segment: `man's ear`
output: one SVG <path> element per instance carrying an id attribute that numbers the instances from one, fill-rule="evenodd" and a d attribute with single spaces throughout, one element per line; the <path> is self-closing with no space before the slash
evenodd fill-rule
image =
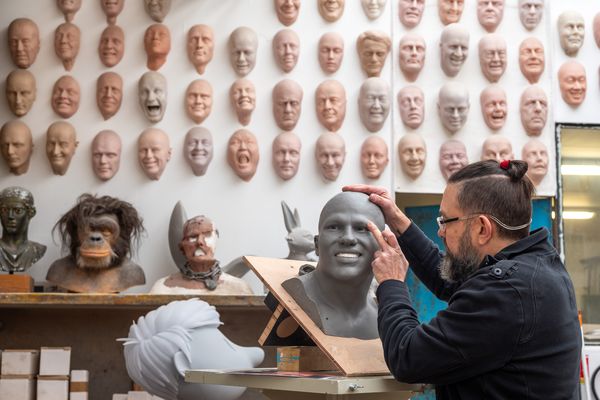
<path id="1" fill-rule="evenodd" d="M 476 240 L 479 245 L 485 245 L 489 243 L 497 232 L 495 232 L 495 227 L 490 218 L 482 214 L 477 217 L 477 230 L 476 234 L 477 236 Z"/>
<path id="2" fill-rule="evenodd" d="M 319 237 L 320 236 L 316 235 L 314 237 L 315 251 L 315 253 L 318 257 L 319 255 L 319 248 L 318 241 Z"/>

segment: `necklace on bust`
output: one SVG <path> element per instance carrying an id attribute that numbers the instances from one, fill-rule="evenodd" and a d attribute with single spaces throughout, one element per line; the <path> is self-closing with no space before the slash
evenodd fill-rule
<path id="1" fill-rule="evenodd" d="M 222 272 L 219 261 L 215 261 L 215 262 L 210 270 L 205 272 L 197 272 L 193 271 L 187 262 L 183 264 L 180 270 L 183 275 L 188 279 L 198 281 L 202 281 L 208 290 L 215 290 L 217 287 L 218 280 Z"/>

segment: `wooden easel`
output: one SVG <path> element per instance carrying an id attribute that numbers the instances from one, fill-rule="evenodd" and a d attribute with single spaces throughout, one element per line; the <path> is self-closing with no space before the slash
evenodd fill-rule
<path id="1" fill-rule="evenodd" d="M 302 261 L 245 256 L 244 260 L 268 288 L 280 303 L 323 352 L 339 369 L 346 376 L 389 375 L 390 372 L 385 363 L 380 339 L 365 340 L 325 335 L 299 306 L 281 285 L 282 282 L 297 275 L 299 267 L 308 262 Z"/>

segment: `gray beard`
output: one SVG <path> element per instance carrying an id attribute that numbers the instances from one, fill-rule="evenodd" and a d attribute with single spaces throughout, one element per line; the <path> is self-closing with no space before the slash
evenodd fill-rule
<path id="1" fill-rule="evenodd" d="M 452 283 L 464 282 L 469 276 L 479 269 L 480 262 L 480 258 L 475 248 L 471 243 L 468 233 L 468 229 L 466 229 L 464 234 L 460 238 L 458 254 L 452 254 L 447 248 L 445 255 L 440 263 L 439 268 L 441 278 L 446 281 Z"/>

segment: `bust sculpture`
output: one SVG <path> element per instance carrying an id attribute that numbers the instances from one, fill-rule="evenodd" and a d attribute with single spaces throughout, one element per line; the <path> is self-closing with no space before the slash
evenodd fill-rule
<path id="1" fill-rule="evenodd" d="M 78 12 L 81 6 L 82 0 L 57 0 L 57 6 L 64 16 L 66 22 L 72 22 L 76 13 Z"/>
<path id="2" fill-rule="evenodd" d="M 343 14 L 345 6 L 345 0 L 317 0 L 318 9 L 319 13 L 323 19 L 327 22 L 334 22 L 340 19 Z"/>
<path id="3" fill-rule="evenodd" d="M 420 127 L 424 120 L 425 108 L 424 93 L 418 86 L 410 85 L 401 89 L 398 93 L 397 98 L 401 119 L 405 126 L 411 129 L 416 129 Z"/>
<path id="4" fill-rule="evenodd" d="M 138 161 L 145 175 L 152 180 L 159 180 L 171 158 L 172 149 L 170 146 L 170 141 L 168 135 L 162 130 L 155 128 L 146 128 L 140 135 L 137 142 L 138 152 Z"/>
<path id="5" fill-rule="evenodd" d="M 536 85 L 531 85 L 526 88 L 521 95 L 520 104 L 520 115 L 521 121 L 527 135 L 532 136 L 539 136 L 542 132 L 547 122 L 548 106 L 547 96 L 541 87 Z"/>
<path id="6" fill-rule="evenodd" d="M 8 187 L 0 191 L 0 220 L 2 227 L 2 236 L 0 240 L 0 271 L 11 273 L 25 271 L 45 255 L 46 246 L 36 242 L 28 240 L 28 229 L 30 221 L 36 214 L 36 209 L 34 205 L 34 198 L 30 191 L 21 187 Z"/>
<path id="7" fill-rule="evenodd" d="M 498 26 L 502 21 L 503 17 L 505 2 L 504 0 L 477 0 L 477 14 L 478 20 L 481 26 L 488 32 L 494 32 Z"/>
<path id="8" fill-rule="evenodd" d="M 107 24 L 110 25 L 115 25 L 116 23 L 117 16 L 122 12 L 124 5 L 125 0 L 100 0 L 101 7 L 106 16 Z"/>
<path id="9" fill-rule="evenodd" d="M 487 138 L 482 145 L 481 160 L 495 160 L 499 162 L 503 160 L 511 160 L 515 158 L 513 153 L 512 146 L 509 140 L 506 136 L 499 134 L 495 134 Z"/>
<path id="10" fill-rule="evenodd" d="M 207 65 L 212 60 L 214 52 L 214 34 L 212 28 L 207 25 L 201 24 L 191 26 L 187 36 L 187 50 L 188 58 L 199 74 L 204 74 Z"/>
<path id="11" fill-rule="evenodd" d="M 376 77 L 372 77 L 364 81 L 360 88 L 358 102 L 359 115 L 362 122 L 369 132 L 376 132 L 381 130 L 389 114 L 391 103 L 391 89 L 386 80 Z"/>
<path id="12" fill-rule="evenodd" d="M 6 79 L 5 95 L 11 112 L 17 117 L 21 117 L 27 114 L 30 110 L 36 98 L 37 94 L 36 80 L 33 74 L 27 70 L 16 69 L 9 73 Z"/>
<path id="13" fill-rule="evenodd" d="M 297 174 L 301 156 L 301 142 L 299 137 L 292 132 L 282 132 L 275 137 L 272 144 L 272 163 L 276 174 L 282 179 L 286 181 L 291 179 Z"/>
<path id="14" fill-rule="evenodd" d="M 55 30 L 54 43 L 55 53 L 62 62 L 65 70 L 70 71 L 73 67 L 80 48 L 80 37 L 81 35 L 80 30 L 74 23 L 66 22 L 59 25 Z"/>
<path id="15" fill-rule="evenodd" d="M 171 0 L 144 0 L 144 7 L 146 12 L 150 17 L 153 20 L 159 23 L 163 21 L 166 16 L 169 12 L 171 7 Z"/>
<path id="16" fill-rule="evenodd" d="M 39 30 L 35 22 L 27 18 L 17 18 L 10 23 L 8 27 L 8 46 L 13 63 L 19 68 L 24 69 L 28 68 L 34 63 L 39 52 L 40 46 Z"/>
<path id="17" fill-rule="evenodd" d="M 443 25 L 448 25 L 452 23 L 456 23 L 460 21 L 464 7 L 465 0 L 438 0 L 438 14 L 441 21 Z"/>
<path id="18" fill-rule="evenodd" d="M 519 12 L 520 21 L 525 28 L 530 31 L 535 29 L 541 21 L 543 15 L 544 7 L 544 0 L 518 0 Z"/>
<path id="19" fill-rule="evenodd" d="M 272 92 L 272 109 L 274 118 L 276 123 L 279 128 L 285 131 L 292 131 L 296 126 L 300 117 L 302 109 L 303 90 L 299 84 L 292 80 L 288 79 L 284 79 L 275 85 Z"/>
<path id="20" fill-rule="evenodd" d="M 65 121 L 58 121 L 53 123 L 48 127 L 46 137 L 46 154 L 51 167 L 54 174 L 62 176 L 66 173 L 79 143 L 77 140 L 75 128 L 69 123 Z"/>
<path id="21" fill-rule="evenodd" d="M 104 29 L 101 35 L 98 50 L 99 57 L 103 65 L 107 67 L 112 67 L 118 64 L 121 60 L 124 54 L 124 47 L 125 43 L 123 30 L 118 25 L 110 25 Z"/>
<path id="22" fill-rule="evenodd" d="M 152 71 L 148 71 L 142 75 L 138 83 L 138 95 L 139 103 L 144 115 L 150 122 L 155 123 L 162 121 L 167 105 L 167 82 L 165 77 L 158 72 Z"/>
<path id="23" fill-rule="evenodd" d="M 56 81 L 53 87 L 51 103 L 55 113 L 61 117 L 67 119 L 74 115 L 78 110 L 80 102 L 80 87 L 78 82 L 72 76 L 64 75 Z"/>
<path id="24" fill-rule="evenodd" d="M 413 82 L 417 79 L 424 65 L 426 54 L 426 44 L 422 36 L 416 34 L 408 33 L 402 37 L 399 43 L 399 61 L 400 69 L 407 81 Z"/>
<path id="25" fill-rule="evenodd" d="M 327 181 L 335 181 L 338 177 L 345 162 L 346 152 L 345 144 L 344 140 L 340 134 L 331 132 L 322 133 L 317 140 L 315 148 L 315 155 L 318 167 L 322 177 Z"/>
<path id="26" fill-rule="evenodd" d="M 239 123 L 245 126 L 250 123 L 252 114 L 256 106 L 256 90 L 254 84 L 249 80 L 244 78 L 236 79 L 231 86 L 229 92 L 230 103 L 237 117 Z"/>
<path id="27" fill-rule="evenodd" d="M 255 31 L 247 27 L 238 27 L 230 35 L 228 44 L 230 59 L 230 63 L 236 74 L 241 77 L 248 75 L 255 67 L 258 45 L 258 37 Z"/>
<path id="28" fill-rule="evenodd" d="M 331 79 L 323 82 L 317 87 L 315 94 L 315 103 L 318 121 L 329 131 L 334 132 L 338 131 L 341 127 L 345 118 L 346 110 L 346 93 L 344 88 L 340 82 Z"/>
<path id="29" fill-rule="evenodd" d="M 587 88 L 587 80 L 585 68 L 582 64 L 576 61 L 567 61 L 558 69 L 558 80 L 562 99 L 569 105 L 573 107 L 577 107 L 585 100 Z"/>
<path id="30" fill-rule="evenodd" d="M 378 248 L 376 241 L 367 228 L 370 221 L 383 230 L 384 220 L 382 211 L 374 204 L 370 202 L 366 194 L 353 192 L 341 192 L 328 201 L 323 208 L 319 217 L 318 234 L 315 238 L 316 253 L 319 257 L 316 269 L 308 274 L 288 279 L 281 284 L 300 307 L 326 335 L 367 339 L 374 339 L 378 338 L 377 327 L 377 307 L 374 297 L 368 294 L 373 276 L 371 265 L 373 255 Z"/>
<path id="31" fill-rule="evenodd" d="M 111 130 L 102 130 L 94 138 L 91 145 L 92 167 L 94 173 L 101 181 L 107 181 L 113 178 L 118 171 L 120 166 L 120 162 L 122 145 L 121 139 L 117 133 Z"/>
<path id="32" fill-rule="evenodd" d="M 485 124 L 491 129 L 495 131 L 499 130 L 504 127 L 506 122 L 508 109 L 507 104 L 507 99 L 505 91 L 498 84 L 494 84 L 487 87 L 481 92 L 480 101 L 481 110 Z"/>
<path id="33" fill-rule="evenodd" d="M 189 118 L 197 124 L 201 124 L 211 113 L 213 101 L 213 91 L 212 87 L 208 81 L 202 79 L 198 79 L 193 81 L 189 84 L 185 94 L 185 109 Z"/>
<path id="34" fill-rule="evenodd" d="M 213 157 L 213 141 L 212 136 L 209 130 L 203 127 L 194 127 L 188 131 L 185 137 L 183 153 L 186 160 L 193 172 L 194 176 L 204 176 Z"/>
<path id="35" fill-rule="evenodd" d="M 358 36 L 356 44 L 362 70 L 366 73 L 368 77 L 379 77 L 391 48 L 391 39 L 385 32 L 375 31 L 367 31 L 362 33 Z"/>
<path id="36" fill-rule="evenodd" d="M 572 57 L 576 56 L 583 43 L 585 35 L 585 24 L 583 16 L 578 11 L 566 11 L 561 13 L 557 21 L 557 28 L 559 35 L 561 48 L 564 50 L 565 54 Z"/>
<path id="37" fill-rule="evenodd" d="M 227 150 L 227 160 L 229 165 L 237 176 L 244 181 L 248 182 L 252 179 L 256 172 L 260 157 L 258 144 L 255 135 L 246 129 L 239 129 L 229 138 Z"/>
<path id="38" fill-rule="evenodd" d="M 528 81 L 531 84 L 537 83 L 545 68 L 545 54 L 543 45 L 536 37 L 529 37 L 522 41 L 519 48 L 519 66 L 523 75 Z"/>
<path id="39" fill-rule="evenodd" d="M 470 36 L 468 30 L 459 24 L 451 24 L 443 29 L 440 39 L 440 54 L 441 68 L 447 77 L 455 77 L 460 71 L 468 56 L 469 48 L 469 40 Z"/>
<path id="40" fill-rule="evenodd" d="M 492 83 L 498 82 L 504 73 L 506 69 L 507 64 L 506 60 L 507 56 L 507 47 L 506 42 L 503 37 L 498 34 L 487 34 L 480 39 L 478 48 L 479 50 L 479 59 L 481 71 L 488 81 Z"/>
<path id="41" fill-rule="evenodd" d="M 467 120 L 470 107 L 469 94 L 466 86 L 458 82 L 450 82 L 443 85 L 439 92 L 437 105 L 438 111 L 442 124 L 449 132 L 453 134 L 460 130 L 465 124 Z"/>
<path id="42" fill-rule="evenodd" d="M 158 23 L 150 25 L 146 30 L 144 37 L 144 46 L 147 56 L 147 66 L 151 71 L 156 71 L 162 67 L 166 61 L 169 51 L 170 53 L 171 43 L 170 32 L 166 25 Z"/>
<path id="43" fill-rule="evenodd" d="M 425 0 L 399 0 L 398 5 L 399 18 L 402 25 L 409 29 L 413 28 L 419 24 L 422 18 L 425 4 Z"/>
<path id="44" fill-rule="evenodd" d="M 96 88 L 96 99 L 98 108 L 105 121 L 109 119 L 117 113 L 121 107 L 123 90 L 123 82 L 121 76 L 114 72 L 109 71 L 104 73 L 98 78 Z"/>
<path id="45" fill-rule="evenodd" d="M 0 130 L 0 152 L 9 169 L 10 173 L 17 175 L 22 175 L 28 171 L 33 148 L 33 144 L 31 132 L 28 126 L 20 120 L 13 120 L 5 123 Z"/>
<path id="46" fill-rule="evenodd" d="M 398 143 L 398 153 L 402 172 L 408 177 L 413 180 L 417 179 L 423 172 L 425 168 L 427 156 L 427 151 L 425 142 L 421 136 L 415 133 L 408 132 L 404 134 Z"/>
<path id="47" fill-rule="evenodd" d="M 318 56 L 319 64 L 324 73 L 331 74 L 337 72 L 340 67 L 343 60 L 344 52 L 344 43 L 343 38 L 338 32 L 327 32 L 321 36 L 318 45 Z"/>
<path id="48" fill-rule="evenodd" d="M 280 69 L 286 73 L 291 72 L 297 64 L 300 52 L 300 40 L 297 34 L 293 30 L 285 28 L 277 32 L 273 39 L 272 47 L 275 60 Z"/>
<path id="49" fill-rule="evenodd" d="M 374 20 L 380 17 L 385 9 L 386 4 L 387 0 L 361 0 L 362 7 L 365 14 L 369 20 Z"/>
<path id="50" fill-rule="evenodd" d="M 521 159 L 528 163 L 527 175 L 536 187 L 540 185 L 540 184 L 547 174 L 548 170 L 549 159 L 548 150 L 545 144 L 537 138 L 531 138 L 523 147 L 521 155 Z"/>
<path id="51" fill-rule="evenodd" d="M 442 175 L 446 181 L 457 171 L 466 166 L 469 162 L 466 148 L 463 142 L 455 139 L 450 139 L 445 141 L 440 148 L 439 157 L 439 165 Z"/>
<path id="52" fill-rule="evenodd" d="M 372 135 L 363 141 L 360 152 L 360 157 L 361 169 L 363 176 L 369 179 L 379 179 L 382 173 L 383 173 L 389 162 L 388 149 L 386 142 L 380 136 Z"/>
<path id="53" fill-rule="evenodd" d="M 299 12 L 301 5 L 301 0 L 274 0 L 274 4 L 276 13 L 278 19 L 283 25 L 288 26 L 292 25 L 298 18 Z"/>

